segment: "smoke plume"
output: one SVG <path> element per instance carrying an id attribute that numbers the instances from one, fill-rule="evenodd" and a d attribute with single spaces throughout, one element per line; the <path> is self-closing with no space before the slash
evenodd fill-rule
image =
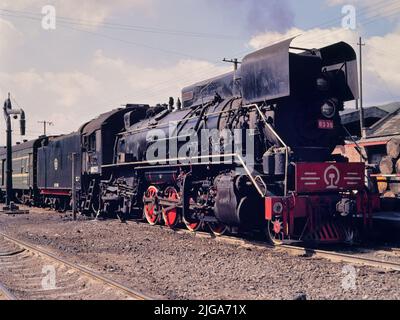
<path id="1" fill-rule="evenodd" d="M 294 14 L 287 0 L 225 0 L 219 1 L 211 0 L 214 4 L 218 3 L 218 5 L 222 6 L 225 14 L 230 11 L 235 13 L 239 12 L 243 17 L 245 23 L 250 32 L 254 33 L 258 33 L 266 31 L 270 31 L 285 32 L 294 25 Z"/>

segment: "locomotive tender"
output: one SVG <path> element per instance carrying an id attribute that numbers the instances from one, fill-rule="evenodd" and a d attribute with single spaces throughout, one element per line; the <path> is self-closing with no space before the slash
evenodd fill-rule
<path id="1" fill-rule="evenodd" d="M 81 211 L 85 213 L 111 214 L 116 212 L 145 220 L 152 225 L 164 223 L 172 229 L 183 223 L 191 232 L 207 226 L 217 236 L 229 231 L 236 232 L 263 230 L 271 242 L 280 243 L 285 240 L 336 242 L 353 240 L 357 222 L 361 217 L 365 227 L 370 225 L 373 211 L 379 208 L 378 198 L 366 189 L 364 163 L 350 163 L 345 158 L 331 156 L 335 147 L 345 142 L 339 113 L 344 107 L 344 103 L 358 98 L 357 64 L 355 52 L 348 44 L 341 42 L 324 48 L 311 50 L 294 48 L 298 53 L 290 52 L 290 39 L 247 55 L 238 70 L 185 88 L 182 92 L 182 104 L 173 110 L 172 106 L 151 108 L 146 105 L 131 105 L 102 116 L 83 126 L 75 135 L 80 142 L 69 148 L 55 147 L 68 137 L 49 138 L 38 151 L 38 189 L 42 199 L 65 209 L 71 195 L 71 168 L 66 157 L 70 153 L 78 154 L 78 171 L 74 180 L 79 183 L 78 194 Z M 52 178 L 63 176 L 59 170 L 66 170 L 67 185 L 58 183 Z"/>

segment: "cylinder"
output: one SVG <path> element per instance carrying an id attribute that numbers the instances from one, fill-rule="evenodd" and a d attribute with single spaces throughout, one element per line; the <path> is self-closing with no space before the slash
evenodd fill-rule
<path id="1" fill-rule="evenodd" d="M 399 195 L 400 193 L 400 178 L 392 178 L 389 184 L 390 191 L 396 195 Z"/>
<path id="2" fill-rule="evenodd" d="M 398 160 L 397 161 L 395 167 L 396 173 L 399 174 L 400 174 L 400 159 Z"/>
<path id="3" fill-rule="evenodd" d="M 394 173 L 394 160 L 392 157 L 388 156 L 387 156 L 383 158 L 380 163 L 380 172 L 385 175 L 389 175 Z"/>
<path id="4" fill-rule="evenodd" d="M 394 159 L 398 159 L 400 155 L 400 139 L 399 139 L 393 138 L 395 139 L 391 139 L 387 144 L 387 152 L 388 156 Z"/>

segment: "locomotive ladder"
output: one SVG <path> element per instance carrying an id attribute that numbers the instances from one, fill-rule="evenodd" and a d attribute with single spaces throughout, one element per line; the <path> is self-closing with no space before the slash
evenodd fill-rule
<path id="1" fill-rule="evenodd" d="M 89 211 L 92 203 L 94 192 L 95 187 L 96 183 L 96 179 L 92 179 L 90 183 L 87 196 L 85 202 L 84 207 L 84 211 Z"/>

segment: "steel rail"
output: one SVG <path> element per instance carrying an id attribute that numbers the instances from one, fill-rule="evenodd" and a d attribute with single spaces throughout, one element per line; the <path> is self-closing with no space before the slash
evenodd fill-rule
<path id="1" fill-rule="evenodd" d="M 337 252 L 333 252 L 329 251 L 313 249 L 303 247 L 299 247 L 287 245 L 283 245 L 282 248 L 290 252 L 290 251 L 311 256 L 318 258 L 322 258 L 337 262 L 341 262 L 357 264 L 372 267 L 385 269 L 390 270 L 400 271 L 400 263 L 380 260 L 361 256 L 357 254 L 354 255 Z"/>
<path id="2" fill-rule="evenodd" d="M 16 296 L 9 291 L 5 286 L 0 283 L 0 295 L 3 294 L 1 295 L 5 296 L 6 300 L 18 300 Z"/>
<path id="3" fill-rule="evenodd" d="M 270 249 L 278 251 L 283 251 L 300 255 L 317 258 L 321 258 L 335 262 L 343 262 L 390 270 L 400 271 L 400 263 L 380 260 L 361 256 L 357 254 L 353 255 L 338 252 L 315 249 L 300 246 L 288 245 L 280 245 L 274 246 L 264 242 L 238 238 L 231 236 L 223 236 L 217 237 L 205 232 L 198 232 L 194 233 L 184 229 L 174 230 L 174 232 L 184 234 L 191 234 L 196 237 L 203 238 L 215 239 L 215 240 L 223 243 L 232 244 L 243 246 L 248 246 L 256 248 Z M 164 226 L 163 225 L 162 229 L 172 230 Z"/>
<path id="4" fill-rule="evenodd" d="M 151 300 L 153 299 L 143 294 L 129 288 L 117 282 L 95 272 L 87 268 L 70 262 L 62 258 L 56 256 L 56 255 L 45 250 L 29 244 L 0 232 L 0 236 L 9 241 L 28 251 L 41 255 L 54 260 L 57 262 L 76 270 L 81 273 L 90 278 L 104 283 L 109 286 L 113 287 L 123 292 L 136 300 Z"/>

